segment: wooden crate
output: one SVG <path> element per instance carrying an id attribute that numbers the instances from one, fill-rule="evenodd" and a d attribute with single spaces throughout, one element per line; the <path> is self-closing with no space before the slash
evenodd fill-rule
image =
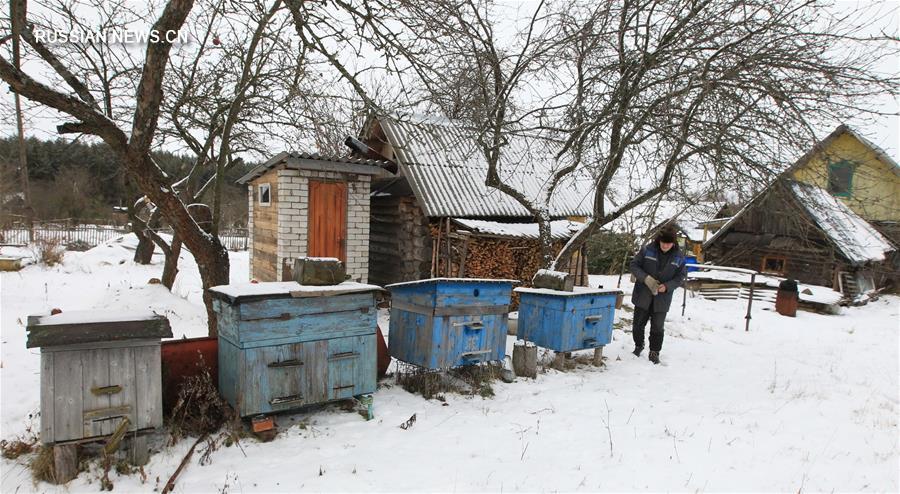
<path id="1" fill-rule="evenodd" d="M 600 347 L 609 344 L 611 340 L 616 299 L 622 292 L 618 290 L 600 290 L 576 286 L 573 292 L 533 288 L 517 288 L 520 299 L 517 334 L 518 339 L 533 342 L 538 345 L 559 352 L 566 352 Z"/>
<path id="2" fill-rule="evenodd" d="M 219 386 L 222 396 L 243 416 L 284 411 L 308 405 L 353 397 L 374 392 L 376 387 L 376 341 L 377 315 L 375 294 L 381 287 L 345 281 L 339 285 L 309 287 L 293 282 L 273 282 L 269 283 L 226 285 L 212 288 L 214 308 L 218 316 L 219 346 Z"/>
<path id="3" fill-rule="evenodd" d="M 389 349 L 392 356 L 405 362 L 429 369 L 444 369 L 477 363 L 504 359 L 509 306 L 513 280 L 435 278 L 424 280 L 390 285 L 386 287 L 391 293 L 391 310 L 389 340 Z"/>
<path id="4" fill-rule="evenodd" d="M 41 347 L 41 441 L 48 444 L 87 439 L 112 434 L 125 418 L 129 420 L 128 432 L 162 427 L 162 398 L 160 361 L 160 338 L 173 336 L 167 319 L 150 312 L 133 311 L 127 312 L 84 311 L 62 313 L 51 316 L 28 316 L 27 348 Z"/>

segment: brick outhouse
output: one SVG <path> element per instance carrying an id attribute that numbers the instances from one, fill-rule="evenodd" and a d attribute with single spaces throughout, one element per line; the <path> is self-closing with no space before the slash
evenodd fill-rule
<path id="1" fill-rule="evenodd" d="M 304 154 L 283 152 L 255 168 L 237 181 L 241 184 L 248 184 L 249 213 L 248 218 L 250 262 L 250 277 L 259 281 L 286 281 L 292 279 L 291 270 L 295 257 L 334 257 L 344 262 L 351 280 L 366 284 L 368 278 L 370 195 L 371 177 L 385 173 L 380 161 L 368 159 L 323 157 L 317 154 Z"/>

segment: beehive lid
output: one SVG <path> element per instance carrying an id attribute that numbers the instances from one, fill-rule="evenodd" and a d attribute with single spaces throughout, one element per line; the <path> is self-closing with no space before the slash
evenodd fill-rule
<path id="1" fill-rule="evenodd" d="M 617 295 L 622 293 L 622 291 L 617 289 L 602 289 L 578 286 L 575 286 L 572 292 L 556 290 L 544 288 L 531 288 L 521 287 L 514 289 L 515 292 L 520 293 L 524 293 L 555 296 L 562 296 L 566 297 L 588 295 Z"/>
<path id="2" fill-rule="evenodd" d="M 28 316 L 26 348 L 60 346 L 84 343 L 119 341 L 135 339 L 148 339 L 172 337 L 171 329 L 168 321 L 165 317 L 148 310 L 107 311 L 101 310 L 92 310 L 88 311 L 67 311 L 53 315 L 36 315 Z"/>
<path id="3" fill-rule="evenodd" d="M 229 303 L 234 303 L 243 301 L 293 297 L 298 298 L 303 298 L 325 296 L 334 296 L 343 294 L 376 291 L 383 290 L 380 286 L 348 281 L 335 285 L 316 286 L 302 285 L 294 281 L 283 282 L 242 283 L 216 286 L 209 289 L 213 296 L 225 300 Z"/>
<path id="4" fill-rule="evenodd" d="M 405 287 L 423 284 L 442 282 L 467 283 L 507 283 L 516 284 L 521 282 L 519 280 L 503 279 L 492 279 L 470 278 L 431 278 L 427 279 L 405 282 L 397 283 L 385 286 L 385 288 Z"/>

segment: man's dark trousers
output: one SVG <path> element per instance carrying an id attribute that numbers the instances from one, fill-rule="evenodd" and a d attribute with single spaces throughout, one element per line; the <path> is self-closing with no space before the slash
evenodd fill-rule
<path id="1" fill-rule="evenodd" d="M 633 337 L 636 347 L 644 348 L 645 327 L 649 320 L 651 326 L 649 340 L 649 345 L 650 351 L 661 352 L 664 335 L 664 323 L 667 312 L 654 312 L 653 302 L 647 310 L 635 306 L 633 326 Z"/>

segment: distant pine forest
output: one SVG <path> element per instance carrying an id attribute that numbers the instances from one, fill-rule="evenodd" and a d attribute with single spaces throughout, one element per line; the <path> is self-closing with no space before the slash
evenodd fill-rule
<path id="1" fill-rule="evenodd" d="M 106 144 L 75 141 L 28 138 L 26 142 L 30 192 L 34 221 L 68 220 L 76 222 L 120 223 L 127 221 L 120 208 L 133 204 L 140 194 Z M 0 138 L 0 221 L 5 224 L 15 223 L 26 214 L 22 197 L 22 184 L 16 171 L 18 162 L 17 141 L 15 137 Z M 223 190 L 223 227 L 244 227 L 247 220 L 247 197 L 245 188 L 234 182 L 254 165 L 247 164 L 226 172 Z M 180 178 L 187 174 L 193 163 L 191 158 L 165 151 L 154 152 L 154 157 L 159 166 L 171 176 Z M 201 202 L 212 203 L 211 188 Z M 200 181 L 205 181 L 212 173 L 211 169 Z"/>

